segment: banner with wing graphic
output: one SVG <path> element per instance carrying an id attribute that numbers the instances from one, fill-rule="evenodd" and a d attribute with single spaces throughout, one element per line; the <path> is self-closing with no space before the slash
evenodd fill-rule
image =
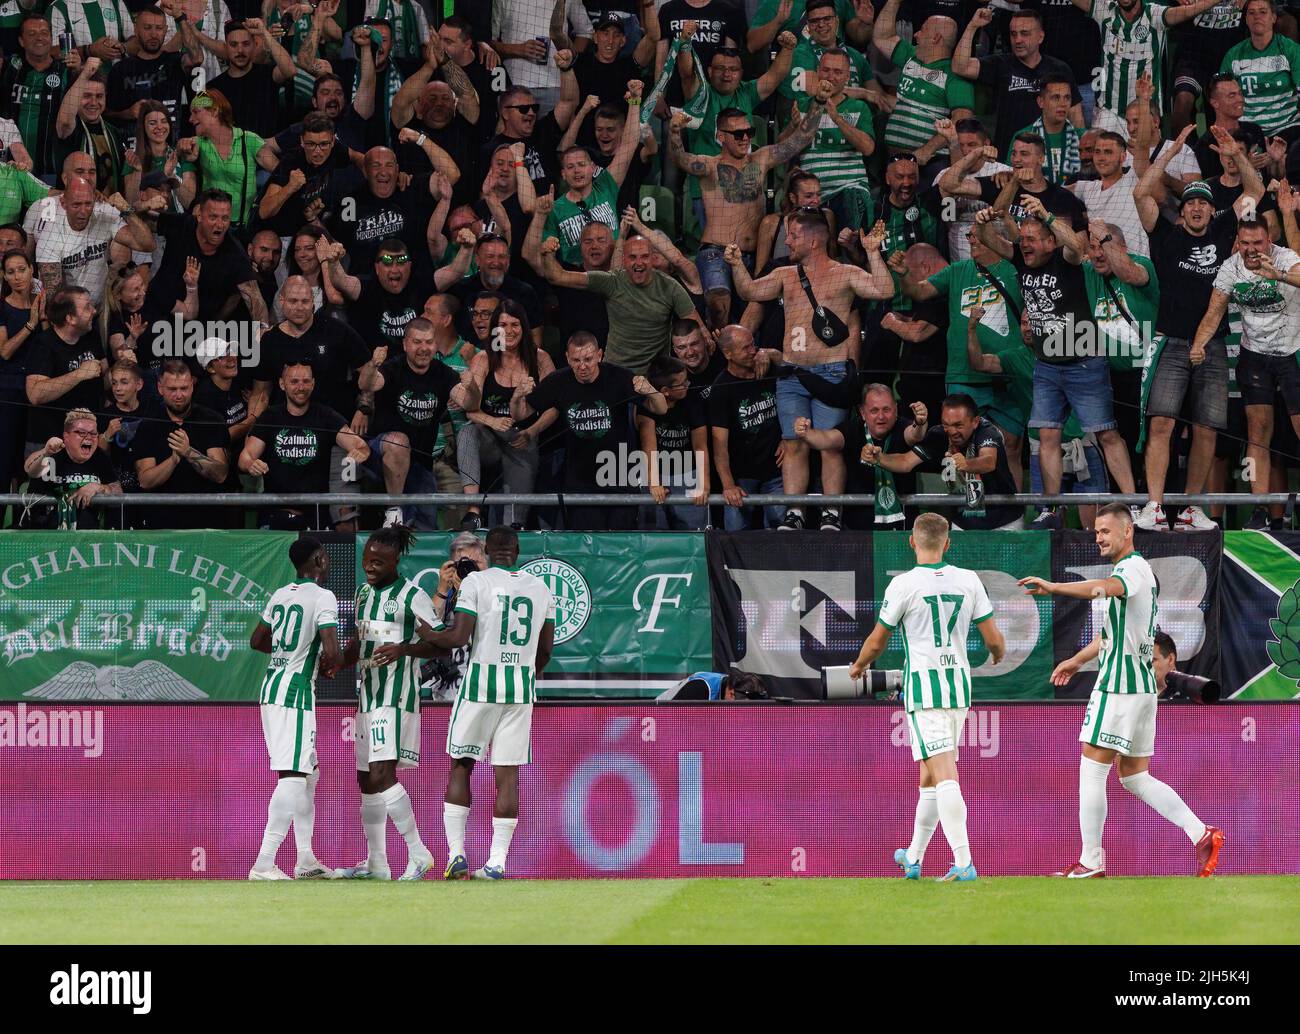
<path id="1" fill-rule="evenodd" d="M 11 532 L 0 535 L 0 699 L 160 701 L 256 700 L 266 658 L 248 648 L 249 636 L 271 591 L 294 577 L 286 551 L 295 534 L 259 532 L 170 532 L 165 534 L 84 532 Z"/>

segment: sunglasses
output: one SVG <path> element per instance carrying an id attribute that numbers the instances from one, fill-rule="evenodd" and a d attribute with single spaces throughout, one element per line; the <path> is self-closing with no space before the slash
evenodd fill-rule
<path id="1" fill-rule="evenodd" d="M 384 266 L 400 265 L 404 265 L 410 262 L 410 258 L 409 254 L 386 254 L 377 256 L 377 261 Z"/>
<path id="2" fill-rule="evenodd" d="M 540 109 L 540 103 L 534 103 L 530 104 L 506 105 L 507 109 L 517 110 L 523 114 L 536 114 Z"/>
<path id="3" fill-rule="evenodd" d="M 485 244 L 494 242 L 507 243 L 505 237 L 499 233 L 493 232 L 486 232 L 477 238 L 476 246 L 480 246 Z"/>
<path id="4" fill-rule="evenodd" d="M 719 132 L 730 135 L 736 140 L 751 139 L 755 134 L 754 128 L 746 127 L 748 128 L 731 130 L 723 129 L 719 130 Z"/>
<path id="5" fill-rule="evenodd" d="M 207 92 L 201 91 L 193 97 L 190 105 L 191 111 L 204 110 L 215 108 L 215 101 Z"/>
<path id="6" fill-rule="evenodd" d="M 898 152 L 889 156 L 886 162 L 887 165 L 902 162 L 916 163 L 917 160 L 914 154 L 907 152 Z"/>

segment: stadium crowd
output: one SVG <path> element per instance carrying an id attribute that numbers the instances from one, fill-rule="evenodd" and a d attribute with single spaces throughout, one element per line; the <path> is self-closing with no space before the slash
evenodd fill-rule
<path id="1" fill-rule="evenodd" d="M 1300 448 L 1300 200 L 1300 56 L 1295 15 L 1264 0 L 990 0 L 625 0 L 623 11 L 594 0 L 182 0 L 14 0 L 0 8 L 0 262 L 0 490 L 65 494 L 64 507 L 15 507 L 5 520 L 23 526 L 357 528 L 366 493 L 638 493 L 642 507 L 504 507 L 505 523 L 540 528 L 901 528 L 915 517 L 898 499 L 923 487 L 954 494 L 953 521 L 962 528 L 1061 527 L 1065 510 L 985 504 L 986 494 L 1144 493 L 1139 527 L 1211 529 L 1234 515 L 1161 505 L 1167 491 L 1284 491 Z M 97 493 L 250 493 L 249 507 L 86 507 Z M 471 530 L 498 516 L 465 508 L 391 507 L 374 521 Z M 746 507 L 747 494 L 874 493 L 873 509 Z M 355 494 L 353 506 L 258 507 L 256 492 Z M 1279 524 L 1283 508 L 1254 507 L 1244 526 Z"/>

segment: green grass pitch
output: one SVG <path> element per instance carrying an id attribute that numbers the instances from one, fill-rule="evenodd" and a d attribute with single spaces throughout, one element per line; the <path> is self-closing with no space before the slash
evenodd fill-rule
<path id="1" fill-rule="evenodd" d="M 1300 940 L 1300 876 L 1111 879 L 1067 882 L 1043 878 L 983 879 L 967 886 L 874 879 L 720 879 L 528 881 L 392 884 L 313 882 L 303 884 L 190 881 L 0 883 L 0 943 L 365 943 L 380 929 L 389 943 L 934 943 L 1294 943 Z"/>

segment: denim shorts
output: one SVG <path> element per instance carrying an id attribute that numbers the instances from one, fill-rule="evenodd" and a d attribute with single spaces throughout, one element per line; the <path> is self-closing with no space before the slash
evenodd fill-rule
<path id="1" fill-rule="evenodd" d="M 1033 381 L 1033 402 L 1029 426 L 1037 428 L 1062 428 L 1070 411 L 1074 412 L 1084 432 L 1098 432 L 1114 429 L 1117 425 L 1114 415 L 1114 407 L 1108 361 L 1103 355 L 1064 364 L 1038 362 L 1035 367 Z"/>
<path id="2" fill-rule="evenodd" d="M 706 244 L 701 246 L 696 258 L 696 265 L 700 275 L 703 291 L 706 295 L 711 292 L 733 293 L 733 283 L 730 267 L 724 259 L 724 248 L 716 245 Z M 754 252 L 741 252 L 742 262 L 750 276 L 754 275 L 756 256 Z"/>
<path id="3" fill-rule="evenodd" d="M 1149 373 L 1151 380 L 1146 409 L 1147 417 L 1165 417 L 1177 419 L 1183 412 L 1185 398 L 1190 390 L 1192 398 L 1191 417 L 1194 423 L 1218 430 L 1226 430 L 1228 421 L 1228 367 L 1225 341 L 1221 338 L 1213 338 L 1207 343 L 1205 359 L 1197 366 L 1192 365 L 1190 359 L 1191 342 L 1184 338 L 1168 337 L 1162 349 L 1157 366 Z"/>
<path id="4" fill-rule="evenodd" d="M 801 416 L 811 417 L 814 429 L 835 429 L 847 418 L 848 410 L 832 407 L 813 398 L 797 377 L 792 375 L 778 379 L 776 383 L 776 402 L 783 438 L 788 440 L 795 439 L 794 427 L 795 419 Z M 801 368 L 834 383 L 842 382 L 847 374 L 847 362 L 841 361 Z"/>

